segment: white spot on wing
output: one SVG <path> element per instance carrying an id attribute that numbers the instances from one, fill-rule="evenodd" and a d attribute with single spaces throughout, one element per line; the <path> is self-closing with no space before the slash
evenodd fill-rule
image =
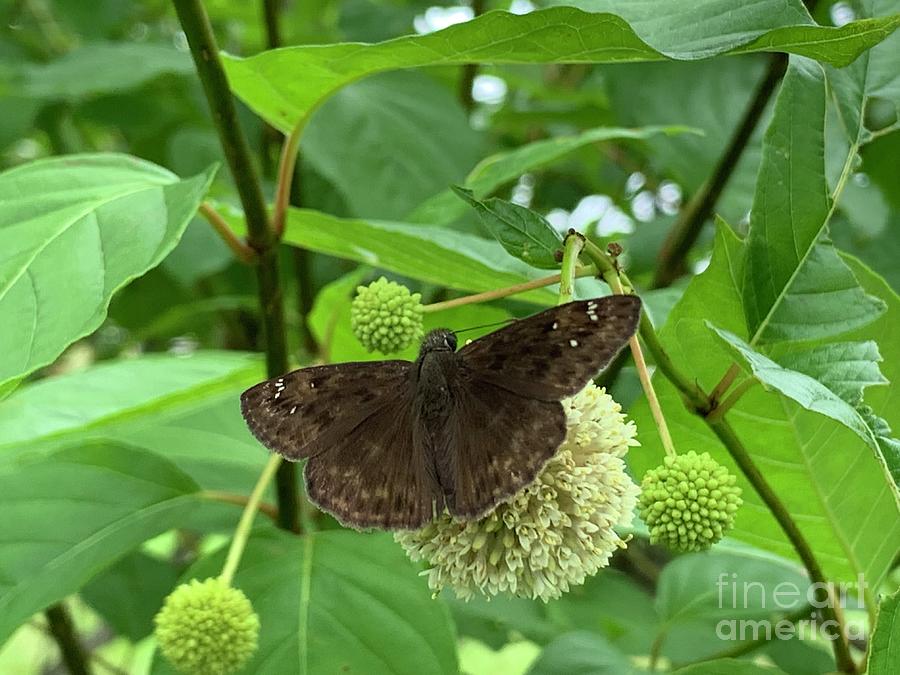
<path id="1" fill-rule="evenodd" d="M 554 322 L 552 325 L 552 330 L 556 330 L 558 327 L 558 322 Z"/>
<path id="2" fill-rule="evenodd" d="M 294 414 L 297 408 L 297 406 L 293 406 L 290 411 L 289 414 Z"/>
<path id="3" fill-rule="evenodd" d="M 570 339 L 569 342 L 570 346 L 573 347 L 577 347 L 579 343 L 578 342 L 578 341 L 574 339 Z"/>
<path id="4" fill-rule="evenodd" d="M 315 388 L 315 383 L 313 382 L 310 383 L 310 388 L 313 389 Z"/>

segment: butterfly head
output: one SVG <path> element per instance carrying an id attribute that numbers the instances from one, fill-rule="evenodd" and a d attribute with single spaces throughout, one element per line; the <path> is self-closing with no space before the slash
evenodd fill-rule
<path id="1" fill-rule="evenodd" d="M 455 352 L 457 345 L 457 338 L 455 333 L 448 329 L 439 328 L 429 332 L 423 340 L 420 352 L 420 356 L 426 353 L 439 351 L 448 352 Z"/>

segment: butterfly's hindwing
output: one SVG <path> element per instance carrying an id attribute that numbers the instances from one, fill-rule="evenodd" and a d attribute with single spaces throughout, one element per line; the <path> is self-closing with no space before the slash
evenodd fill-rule
<path id="1" fill-rule="evenodd" d="M 292 461 L 311 456 L 328 449 L 330 445 L 351 432 L 359 423 L 392 400 L 398 392 L 410 386 L 410 363 L 406 361 L 380 361 L 329 365 L 304 368 L 261 383 L 245 391 L 241 397 L 241 410 L 250 430 L 263 445 Z"/>
<path id="2" fill-rule="evenodd" d="M 333 445 L 310 459 L 305 470 L 307 492 L 311 500 L 345 524 L 358 528 L 375 527 L 386 529 L 414 529 L 423 526 L 444 508 L 440 487 L 426 467 L 426 452 L 419 442 L 422 436 L 416 432 L 411 397 L 403 392 L 393 392 L 396 398 L 364 420 L 350 432 L 335 440 Z"/>
<path id="3" fill-rule="evenodd" d="M 470 519 L 483 515 L 497 504 L 531 483 L 565 438 L 566 426 L 564 410 L 559 402 L 526 398 L 485 381 L 464 376 L 454 390 L 454 408 L 452 412 L 448 441 L 450 470 L 440 471 L 441 475 L 450 474 L 453 484 L 444 487 L 448 490 L 447 507 L 451 514 L 459 518 Z"/>
<path id="4" fill-rule="evenodd" d="M 516 322 L 466 345 L 458 353 L 462 367 L 476 377 L 526 397 L 547 401 L 557 401 L 575 394 L 603 369 L 623 347 L 636 328 L 640 317 L 640 301 L 636 296 L 616 295 L 564 304 Z"/>

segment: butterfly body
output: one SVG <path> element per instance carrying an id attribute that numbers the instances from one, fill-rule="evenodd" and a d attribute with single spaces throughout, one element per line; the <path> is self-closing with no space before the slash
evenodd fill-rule
<path id="1" fill-rule="evenodd" d="M 387 361 L 338 364 L 301 369 L 256 385 L 241 396 L 242 412 L 251 430 L 262 443 L 290 460 L 307 459 L 306 482 L 308 497 L 347 525 L 409 530 L 424 525 L 446 509 L 457 518 L 476 519 L 532 481 L 566 437 L 565 414 L 560 400 L 579 391 L 621 348 L 636 328 L 641 302 L 631 295 L 562 304 L 469 343 L 457 352 L 456 334 L 443 328 L 426 335 L 416 361 Z"/>

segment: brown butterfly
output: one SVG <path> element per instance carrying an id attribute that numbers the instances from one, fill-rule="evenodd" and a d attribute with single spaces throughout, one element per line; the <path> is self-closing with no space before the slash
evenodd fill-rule
<path id="1" fill-rule="evenodd" d="M 359 528 L 414 529 L 423 526 L 445 509 L 456 518 L 475 519 L 531 482 L 566 437 L 566 420 L 561 400 L 578 392 L 620 351 L 637 327 L 641 301 L 633 296 L 611 296 L 561 305 L 519 321 L 457 349 L 456 334 L 441 328 L 426 335 L 416 362 L 400 360 L 334 364 L 300 369 L 250 388 L 241 395 L 242 413 L 253 434 L 267 447 L 290 460 L 308 459 L 305 474 L 308 497 L 343 523 Z"/>

